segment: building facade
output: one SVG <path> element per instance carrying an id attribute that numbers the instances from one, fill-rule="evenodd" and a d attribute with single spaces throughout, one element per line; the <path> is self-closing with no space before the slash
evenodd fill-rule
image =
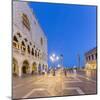
<path id="1" fill-rule="evenodd" d="M 19 76 L 21 76 L 29 74 L 35 74 L 33 73 L 39 74 L 37 73 L 41 74 L 43 72 L 45 73 L 47 71 L 48 67 L 48 63 L 47 55 L 48 57 L 47 46 L 47 39 L 37 20 L 33 11 L 26 2 L 21 2 L 13 1 L 13 41 L 12 39 L 13 45 L 13 57 L 12 62 L 13 66 L 13 74 Z"/>
<path id="2" fill-rule="evenodd" d="M 96 69 L 97 65 L 97 48 L 93 48 L 93 49 L 85 53 L 85 69 L 91 69 L 89 70 L 93 69 Z"/>

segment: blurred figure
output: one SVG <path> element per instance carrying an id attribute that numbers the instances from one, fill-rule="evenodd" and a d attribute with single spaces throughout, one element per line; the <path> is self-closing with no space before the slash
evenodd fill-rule
<path id="1" fill-rule="evenodd" d="M 53 76 L 57 75 L 56 74 L 54 67 L 53 70 Z"/>
<path id="2" fill-rule="evenodd" d="M 48 69 L 47 74 L 50 74 L 50 69 Z"/>
<path id="3" fill-rule="evenodd" d="M 66 76 L 67 75 L 67 71 L 65 67 L 64 69 L 64 75 Z"/>

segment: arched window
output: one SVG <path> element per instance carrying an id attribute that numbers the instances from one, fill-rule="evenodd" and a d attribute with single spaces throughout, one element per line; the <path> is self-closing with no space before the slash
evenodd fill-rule
<path id="1" fill-rule="evenodd" d="M 35 50 L 35 57 L 37 57 L 37 50 Z"/>
<path id="2" fill-rule="evenodd" d="M 16 36 L 14 36 L 13 39 L 13 47 L 18 48 L 19 48 L 18 40 Z"/>
<path id="3" fill-rule="evenodd" d="M 18 31 L 17 35 L 20 37 L 22 37 L 22 36 Z"/>
<path id="4" fill-rule="evenodd" d="M 29 41 L 27 39 L 27 38 L 24 38 L 25 42 Z"/>
<path id="5" fill-rule="evenodd" d="M 30 31 L 30 25 L 29 20 L 26 14 L 23 13 L 22 16 L 22 22 L 25 27 Z"/>
<path id="6" fill-rule="evenodd" d="M 91 57 L 92 55 L 92 60 L 94 60 L 94 55 L 92 53 Z"/>
<path id="7" fill-rule="evenodd" d="M 29 45 L 27 46 L 28 52 L 30 55 L 30 46 Z"/>
<path id="8" fill-rule="evenodd" d="M 43 38 L 41 36 L 40 43 L 42 47 L 43 45 Z"/>
<path id="9" fill-rule="evenodd" d="M 18 42 L 17 37 L 15 35 L 13 38 L 14 41 Z"/>
<path id="10" fill-rule="evenodd" d="M 23 40 L 21 43 L 21 50 L 24 51 L 26 50 L 25 44 Z"/>
<path id="11" fill-rule="evenodd" d="M 32 54 L 34 57 L 34 49 L 32 47 Z"/>
<path id="12" fill-rule="evenodd" d="M 38 53 L 38 58 L 39 56 L 39 51 Z"/>

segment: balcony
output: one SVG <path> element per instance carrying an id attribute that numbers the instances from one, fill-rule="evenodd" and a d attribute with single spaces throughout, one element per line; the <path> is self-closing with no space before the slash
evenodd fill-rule
<path id="1" fill-rule="evenodd" d="M 21 48 L 21 54 L 24 55 L 25 55 L 26 51 L 26 47 L 22 45 Z"/>
<path id="2" fill-rule="evenodd" d="M 15 41 L 13 41 L 13 50 L 15 53 L 19 53 L 19 44 Z"/>
<path id="3" fill-rule="evenodd" d="M 13 42 L 13 48 L 19 49 L 19 45 L 18 42 L 14 41 Z"/>

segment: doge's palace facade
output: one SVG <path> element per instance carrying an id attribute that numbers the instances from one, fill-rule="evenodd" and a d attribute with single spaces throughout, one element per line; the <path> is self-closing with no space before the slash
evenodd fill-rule
<path id="1" fill-rule="evenodd" d="M 48 67 L 47 58 L 48 54 L 47 49 L 47 39 L 37 20 L 34 14 L 34 13 L 28 5 L 29 4 L 25 2 L 21 2 L 13 1 L 13 41 L 12 39 L 13 45 L 13 57 L 12 61 L 13 65 L 13 75 L 20 76 L 31 74 L 43 74 L 47 71 Z"/>

